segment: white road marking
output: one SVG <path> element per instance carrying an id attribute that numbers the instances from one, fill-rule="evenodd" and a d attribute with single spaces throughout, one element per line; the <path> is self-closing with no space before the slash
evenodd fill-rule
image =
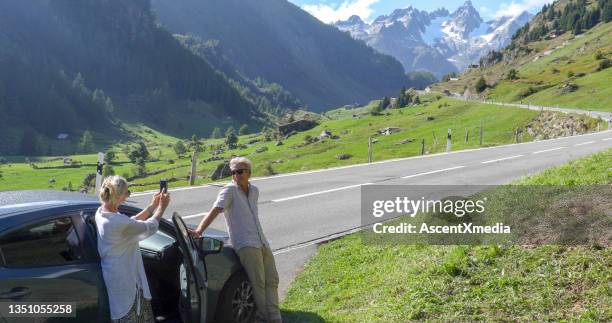
<path id="1" fill-rule="evenodd" d="M 432 174 L 441 172 L 448 171 L 452 170 L 467 167 L 465 166 L 458 166 L 454 167 L 443 169 L 426 172 L 416 174 L 405 176 L 402 177 L 402 179 L 412 178 L 414 177 Z"/>
<path id="2" fill-rule="evenodd" d="M 611 138 L 607 138 L 601 140 L 604 141 L 612 140 L 612 136 Z"/>
<path id="3" fill-rule="evenodd" d="M 486 164 L 495 162 L 500 161 L 512 159 L 524 156 L 525 155 L 520 154 L 520 155 L 511 156 L 503 158 L 492 160 L 484 161 L 480 163 L 485 164 Z"/>
<path id="4" fill-rule="evenodd" d="M 252 181 L 265 180 L 294 176 L 305 175 L 315 173 L 332 171 L 357 167 L 361 167 L 371 165 L 390 163 L 410 160 L 415 159 L 427 158 L 453 154 L 475 152 L 475 151 L 495 149 L 510 147 L 520 145 L 525 145 L 536 144 L 542 142 L 551 142 L 570 139 L 580 137 L 584 137 L 596 135 L 600 135 L 603 132 L 594 132 L 586 134 L 535 141 L 503 145 L 460 150 L 448 152 L 444 152 L 419 156 L 415 156 L 386 160 L 369 163 L 365 163 L 334 167 L 330 168 L 306 171 L 296 172 L 264 177 L 257 177 L 249 179 Z M 229 182 L 215 182 L 189 187 L 182 187 L 168 190 L 171 192 L 176 191 L 196 189 L 211 187 L 219 187 L 224 185 Z M 153 190 L 149 191 L 141 192 L 131 194 L 132 197 L 156 194 L 157 190 Z M 601 139 L 604 140 L 612 140 L 612 138 Z M 611 130 L 605 130 L 604 132 L 611 132 Z"/>
<path id="5" fill-rule="evenodd" d="M 573 145 L 576 146 L 574 147 L 590 144 L 595 143 L 595 141 L 587 141 L 589 142 L 585 142 Z"/>
<path id="6" fill-rule="evenodd" d="M 280 202 L 306 197 L 333 192 L 352 188 L 359 187 L 365 185 L 372 185 L 372 183 L 366 183 L 362 184 L 352 185 L 349 186 L 341 187 L 327 190 L 315 192 L 299 195 L 283 198 L 272 200 L 272 202 Z"/>
<path id="7" fill-rule="evenodd" d="M 567 147 L 558 147 L 556 148 L 548 149 L 534 152 L 531 154 L 537 154 L 547 152 L 558 150 L 566 148 Z"/>

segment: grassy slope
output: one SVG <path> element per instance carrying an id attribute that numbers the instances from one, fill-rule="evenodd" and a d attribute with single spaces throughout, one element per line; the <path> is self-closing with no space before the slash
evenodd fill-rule
<path id="1" fill-rule="evenodd" d="M 324 121 L 317 127 L 290 137 L 280 146 L 275 146 L 275 142 L 259 142 L 241 150 L 227 151 L 221 155 L 226 158 L 232 155 L 246 155 L 255 163 L 254 176 L 268 175 L 265 168 L 266 163 L 279 160 L 284 162 L 271 164 L 274 172 L 279 173 L 316 169 L 367 162 L 367 138 L 379 129 L 390 126 L 402 128 L 401 132 L 388 136 L 376 136 L 378 142 L 373 145 L 373 161 L 418 155 L 422 138 L 426 139 L 426 153 L 445 151 L 445 140 L 447 129 L 451 127 L 454 135 L 453 150 L 478 147 L 478 129 L 482 123 L 484 130 L 484 146 L 495 145 L 514 142 L 513 128 L 525 126 L 538 112 L 492 105 L 471 103 L 445 98 L 439 100 L 432 95 L 425 99 L 433 101 L 414 107 L 391 110 L 389 116 L 364 116 L 358 119 L 352 118 L 352 113 L 336 111 L 338 119 Z M 12 189 L 45 188 L 61 189 L 71 182 L 74 189 L 80 186 L 84 177 L 96 169 L 92 166 L 68 169 L 36 170 L 23 162 L 23 157 L 12 157 L 10 165 L 0 166 L 4 176 L 0 181 L 0 190 Z M 176 177 L 180 180 L 171 186 L 186 185 L 190 159 L 186 157 L 178 160 L 171 147 L 176 139 L 145 127 L 129 126 L 132 132 L 144 138 L 152 157 L 159 160 L 147 163 L 147 170 L 152 171 L 180 166 L 176 169 L 135 181 L 135 183 L 154 183 L 161 177 Z M 340 140 L 326 140 L 298 148 L 291 147 L 303 142 L 305 135 L 317 136 L 325 129 L 331 130 L 334 135 L 340 135 Z M 131 174 L 134 167 L 119 148 L 124 145 L 115 145 L 119 164 L 113 166 L 116 174 Z M 196 183 L 208 182 L 210 175 L 219 162 L 198 163 L 197 173 L 207 178 L 198 179 Z M 93 154 L 71 157 L 87 164 L 95 164 L 97 157 Z M 211 156 L 208 145 L 222 143 L 221 139 L 213 140 L 207 139 L 205 145 L 207 150 L 197 159 L 202 160 Z M 240 136 L 239 143 L 245 143 L 262 135 Z M 60 166 L 62 161 L 41 163 L 36 159 L 37 166 Z M 351 159 L 339 160 L 335 157 L 342 153 L 352 154 Z M 416 139 L 412 142 L 401 145 L 394 144 L 405 139 Z M 155 183 L 142 187 L 135 187 L 134 190 L 155 188 Z M 267 152 L 254 153 L 258 147 L 268 147 Z M 464 140 L 466 129 L 470 132 L 468 144 Z M 434 116 L 434 121 L 426 121 L 426 116 Z M 437 146 L 433 142 L 433 132 L 438 140 Z M 526 134 L 521 140 L 532 140 Z M 48 183 L 51 178 L 56 180 L 55 184 Z M 168 159 L 175 160 L 172 165 Z"/>
<path id="2" fill-rule="evenodd" d="M 546 246 L 535 247 L 459 246 L 365 246 L 357 233 L 320 246 L 317 255 L 312 258 L 290 288 L 282 308 L 288 321 L 377 322 L 402 322 L 410 320 L 457 321 L 483 320 L 494 321 L 542 321 L 553 320 L 612 321 L 612 293 L 610 264 L 612 260 L 612 248 Z M 520 180 L 518 184 L 612 184 L 612 149 Z"/>
<path id="3" fill-rule="evenodd" d="M 534 42 L 527 45 L 536 51 L 509 64 L 499 63 L 485 69 L 471 69 L 462 74 L 459 81 L 451 81 L 434 85 L 434 89 L 439 90 L 448 89 L 453 92 L 463 93 L 463 87 L 468 86 L 471 90 L 481 74 L 489 82 L 497 81 L 497 85 L 485 92 L 488 98 L 498 101 L 511 102 L 517 102 L 521 101 L 542 105 L 605 111 L 612 111 L 609 100 L 612 95 L 612 68 L 597 72 L 596 69 L 600 61 L 595 59 L 594 53 L 600 50 L 608 60 L 612 58 L 612 43 L 609 36 L 612 32 L 612 22 L 598 25 L 582 35 L 574 37 L 569 32 L 553 40 Z M 576 92 L 561 94 L 559 87 L 568 82 L 576 84 L 580 87 Z M 504 73 L 514 67 L 519 73 L 520 78 L 516 80 L 504 80 Z M 540 91 L 525 98 L 520 95 L 530 87 Z M 574 73 L 575 77 L 567 77 L 570 71 Z M 544 52 L 551 51 L 547 56 Z M 578 77 L 581 72 L 584 76 Z M 562 45 L 567 41 L 568 45 Z"/>

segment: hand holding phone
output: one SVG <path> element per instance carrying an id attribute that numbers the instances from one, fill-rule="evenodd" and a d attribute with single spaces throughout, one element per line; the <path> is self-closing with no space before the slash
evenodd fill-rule
<path id="1" fill-rule="evenodd" d="M 160 192 L 167 193 L 168 189 L 168 183 L 167 179 L 163 178 L 161 179 L 160 180 Z"/>

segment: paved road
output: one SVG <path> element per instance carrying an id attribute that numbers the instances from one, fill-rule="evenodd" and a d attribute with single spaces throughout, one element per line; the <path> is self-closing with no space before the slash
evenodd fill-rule
<path id="1" fill-rule="evenodd" d="M 304 263 L 316 250 L 314 244 L 351 231 L 360 226 L 360 186 L 364 184 L 412 184 L 427 185 L 464 184 L 482 184 L 499 185 L 525 175 L 531 174 L 612 147 L 612 130 L 598 133 L 548 140 L 406 158 L 320 170 L 295 173 L 263 178 L 255 178 L 251 181 L 260 188 L 260 204 L 259 209 L 262 225 L 275 253 L 281 277 L 281 292 L 283 292 Z M 197 223 L 212 204 L 220 187 L 222 183 L 216 184 L 172 189 L 172 211 L 178 211 L 188 222 Z M 132 199 L 140 206 L 145 206 L 153 193 L 134 193 Z M 220 216 L 213 222 L 212 227 L 225 230 L 224 218 Z"/>

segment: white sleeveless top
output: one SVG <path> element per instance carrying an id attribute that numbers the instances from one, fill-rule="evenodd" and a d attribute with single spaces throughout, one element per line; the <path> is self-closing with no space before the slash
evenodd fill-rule
<path id="1" fill-rule="evenodd" d="M 134 219 L 120 213 L 102 212 L 100 207 L 96 213 L 95 218 L 98 236 L 98 251 L 101 258 L 101 267 L 109 298 L 111 319 L 118 319 L 126 315 L 134 302 L 138 288 L 142 289 L 144 298 L 151 300 L 151 296 L 144 268 L 142 257 L 139 246 L 139 241 L 146 239 L 157 231 L 159 222 L 153 217 L 143 221 Z"/>

